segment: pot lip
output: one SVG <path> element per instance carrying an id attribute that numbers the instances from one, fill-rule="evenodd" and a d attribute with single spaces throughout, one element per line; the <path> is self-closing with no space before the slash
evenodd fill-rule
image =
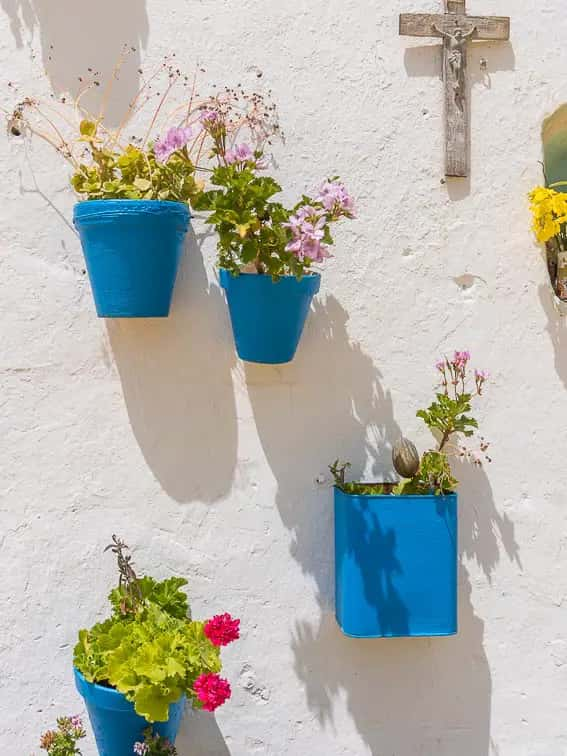
<path id="1" fill-rule="evenodd" d="M 117 198 L 110 199 L 95 199 L 79 200 L 75 203 L 75 207 L 83 206 L 87 206 L 91 207 L 96 206 L 107 206 L 112 203 L 121 204 L 132 204 L 153 206 L 157 205 L 166 206 L 180 206 L 189 210 L 189 206 L 188 203 L 178 201 L 154 199 L 139 199 Z"/>
<path id="2" fill-rule="evenodd" d="M 73 210 L 73 219 L 75 223 L 87 222 L 91 220 L 115 217 L 124 217 L 146 211 L 148 217 L 155 215 L 173 215 L 182 216 L 184 220 L 190 220 L 193 216 L 187 203 L 165 200 L 111 199 L 95 199 L 93 200 L 82 200 L 75 203 Z"/>
<path id="3" fill-rule="evenodd" d="M 268 280 L 273 283 L 271 276 L 268 274 L 259 274 L 255 273 L 241 272 L 237 275 L 234 275 L 231 270 L 221 267 L 218 268 L 220 275 L 224 277 L 229 276 L 233 279 L 244 277 L 252 279 L 264 280 Z M 294 275 L 283 275 L 279 277 L 282 280 L 294 280 L 299 283 L 306 278 L 307 280 L 321 278 L 321 274 L 314 271 L 307 271 L 299 281 Z"/>
<path id="4" fill-rule="evenodd" d="M 93 682 L 89 682 L 75 665 L 73 668 L 76 677 L 79 678 L 80 682 L 85 685 L 98 690 L 107 695 L 111 695 L 124 697 L 124 694 L 120 693 L 116 688 L 100 685 L 99 683 Z"/>
<path id="5" fill-rule="evenodd" d="M 112 699 L 117 703 L 120 701 L 126 703 L 129 709 L 132 705 L 128 700 L 125 695 L 115 688 L 101 685 L 95 682 L 89 682 L 80 671 L 73 665 L 74 674 L 76 679 L 81 686 L 85 686 L 98 696 L 104 696 L 107 700 Z M 185 693 L 182 693 L 181 697 L 170 705 L 173 705 L 184 702 L 187 697 Z M 81 693 L 80 687 L 79 692 Z"/>
<path id="6" fill-rule="evenodd" d="M 372 500 L 386 500 L 391 501 L 400 500 L 404 501 L 413 500 L 431 500 L 440 501 L 450 499 L 458 499 L 458 492 L 453 492 L 441 495 L 431 494 L 406 494 L 402 495 L 382 494 L 361 494 L 347 493 L 335 485 L 333 488 L 335 492 L 345 497 L 353 499 Z M 371 482 L 369 485 L 373 485 Z"/>

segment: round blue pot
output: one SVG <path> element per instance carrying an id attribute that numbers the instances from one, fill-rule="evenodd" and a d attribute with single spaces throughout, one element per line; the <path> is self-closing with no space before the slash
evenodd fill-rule
<path id="1" fill-rule="evenodd" d="M 241 274 L 236 276 L 227 270 L 220 269 L 220 282 L 226 293 L 237 352 L 241 359 L 250 362 L 268 364 L 283 364 L 291 361 L 296 353 L 313 297 L 320 289 L 320 274 L 309 274 L 298 280 L 292 276 L 284 276 L 275 283 L 269 275 Z"/>
<path id="2" fill-rule="evenodd" d="M 458 503 L 456 494 L 444 496 L 359 496 L 346 494 L 335 487 L 335 598 L 337 622 L 346 635 L 359 638 L 446 636 L 457 634 Z"/>
<path id="3" fill-rule="evenodd" d="M 135 743 L 144 739 L 144 730 L 150 725 L 145 719 L 136 714 L 133 704 L 116 690 L 88 682 L 78 670 L 74 667 L 75 683 L 78 691 L 84 699 L 100 756 L 131 756 Z M 178 733 L 186 699 L 183 695 L 180 700 L 169 707 L 169 718 L 167 722 L 158 722 L 151 725 L 154 732 L 174 743 Z"/>
<path id="4" fill-rule="evenodd" d="M 168 317 L 177 272 L 190 217 L 188 206 L 184 203 L 153 200 L 90 200 L 77 203 L 74 209 L 74 224 L 79 232 L 97 311 L 98 317 Z"/>

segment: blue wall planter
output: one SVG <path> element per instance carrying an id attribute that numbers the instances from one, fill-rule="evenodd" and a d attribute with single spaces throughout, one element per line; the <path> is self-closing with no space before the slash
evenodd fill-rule
<path id="1" fill-rule="evenodd" d="M 458 510 L 456 494 L 444 496 L 363 496 L 347 495 L 335 487 L 335 560 L 336 616 L 338 624 L 346 635 L 361 638 L 447 636 L 457 634 L 457 610 Z"/>
<path id="2" fill-rule="evenodd" d="M 283 364 L 291 361 L 296 353 L 313 297 L 320 289 L 320 274 L 306 275 L 299 282 L 294 276 L 285 276 L 275 283 L 269 275 L 242 274 L 235 276 L 225 269 L 220 269 L 220 282 L 226 293 L 237 352 L 241 360 L 266 364 Z"/>
<path id="3" fill-rule="evenodd" d="M 177 272 L 190 217 L 188 206 L 182 203 L 153 200 L 91 200 L 78 203 L 74 209 L 74 223 L 80 235 L 98 317 L 168 317 Z"/>
<path id="4" fill-rule="evenodd" d="M 88 682 L 78 670 L 74 669 L 75 681 L 78 692 L 84 698 L 100 756 L 126 756 L 133 753 L 133 747 L 136 741 L 143 741 L 143 732 L 149 726 L 147 721 L 136 714 L 133 704 L 116 690 Z M 151 725 L 154 732 L 174 743 L 178 733 L 185 706 L 186 699 L 184 695 L 178 702 L 170 705 L 168 721 L 155 723 Z"/>

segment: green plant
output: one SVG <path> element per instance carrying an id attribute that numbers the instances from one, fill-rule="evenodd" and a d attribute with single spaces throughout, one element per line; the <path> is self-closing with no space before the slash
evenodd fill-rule
<path id="1" fill-rule="evenodd" d="M 152 728 L 147 728 L 144 733 L 144 741 L 135 743 L 133 753 L 137 756 L 177 756 L 177 751 L 174 745 L 167 739 L 153 733 Z"/>
<path id="2" fill-rule="evenodd" d="M 218 265 L 237 275 L 243 271 L 271 275 L 274 280 L 284 275 L 293 275 L 300 279 L 312 266 L 330 256 L 329 246 L 333 244 L 330 225 L 341 219 L 354 217 L 353 201 L 336 177 L 323 183 L 315 197 L 304 196 L 291 210 L 273 198 L 282 191 L 281 186 L 271 177 L 258 174 L 268 166 L 261 149 L 254 149 L 245 143 L 227 147 L 227 123 L 222 114 L 212 109 L 202 120 L 213 142 L 212 154 L 219 160 L 212 173 L 211 182 L 214 187 L 195 198 L 194 209 L 209 212 L 206 222 L 214 227 L 218 234 Z"/>
<path id="3" fill-rule="evenodd" d="M 80 124 L 80 140 L 86 144 L 85 159 L 80 162 L 71 178 L 71 184 L 77 193 L 89 199 L 136 199 L 190 202 L 202 188 L 202 183 L 196 180 L 195 175 L 196 168 L 189 154 L 187 142 L 171 153 L 166 161 L 158 161 L 153 144 L 145 150 L 131 144 L 120 150 L 113 147 L 110 140 L 105 141 L 100 137 L 97 123 L 89 120 L 83 120 Z"/>
<path id="4" fill-rule="evenodd" d="M 391 494 L 396 495 L 425 495 L 429 494 L 444 495 L 454 491 L 458 483 L 451 470 L 450 456 L 467 459 L 477 466 L 482 465 L 482 459 L 490 460 L 486 453 L 490 445 L 481 437 L 478 451 L 472 451 L 457 440 L 460 436 L 471 438 L 478 428 L 477 420 L 470 416 L 473 397 L 481 395 L 488 375 L 485 371 L 474 371 L 474 388 L 469 388 L 468 366 L 471 355 L 465 351 L 456 351 L 452 359 L 445 358 L 437 363 L 436 367 L 441 378 L 440 390 L 427 410 L 418 410 L 417 417 L 422 419 L 438 440 L 437 448 L 428 450 L 422 455 L 417 471 L 413 477 L 401 480 L 397 485 L 381 484 L 350 483 L 345 481 L 345 474 L 350 464 L 336 462 L 329 468 L 334 477 L 335 485 L 346 493 L 369 495 Z M 397 471 L 403 476 L 406 465 L 401 465 L 394 448 L 393 461 Z"/>
<path id="5" fill-rule="evenodd" d="M 83 726 L 82 719 L 78 716 L 73 716 L 69 717 L 61 717 L 57 719 L 57 730 L 49 730 L 42 734 L 40 741 L 40 748 L 46 751 L 51 756 L 81 756 L 81 752 L 77 746 L 78 741 L 86 737 L 86 733 Z"/>
<path id="6" fill-rule="evenodd" d="M 217 676 L 221 669 L 219 644 L 215 644 L 206 633 L 215 638 L 209 628 L 213 620 L 205 623 L 188 619 L 187 597 L 181 589 L 188 582 L 181 578 L 172 578 L 159 582 L 150 577 L 137 578 L 125 543 L 114 537 L 109 547 L 117 557 L 120 578 L 118 586 L 110 592 L 109 598 L 113 611 L 108 620 L 96 624 L 89 630 L 79 630 L 79 639 L 74 651 L 74 664 L 87 680 L 114 688 L 133 702 L 137 713 L 150 722 L 168 720 L 168 707 L 185 693 L 196 707 L 211 710 L 211 695 L 201 695 L 202 680 L 210 681 L 221 690 L 212 701 L 214 709 L 230 696 L 229 684 Z M 239 636 L 233 632 L 229 641 Z"/>
<path id="7" fill-rule="evenodd" d="M 197 172 L 208 173 L 211 169 L 205 163 L 213 146 L 208 130 L 203 127 L 202 116 L 212 108 L 223 117 L 225 125 L 225 145 L 245 126 L 258 143 L 279 131 L 275 107 L 261 96 L 227 88 L 213 97 L 198 99 L 196 93 L 196 76 L 189 77 L 178 68 L 174 56 L 166 57 L 158 69 L 147 77 L 140 69 L 141 86 L 129 102 L 123 117 L 115 129 L 107 125 L 106 111 L 115 85 L 130 50 L 125 49 L 107 82 L 101 82 L 98 72 L 92 70 L 78 77 L 80 84 L 76 97 L 66 94 L 43 101 L 26 95 L 18 102 L 8 119 L 8 133 L 21 140 L 31 136 L 43 140 L 56 150 L 72 167 L 71 184 L 82 200 L 123 199 L 192 202 L 205 186 L 205 182 L 197 177 Z M 128 131 L 143 124 L 145 119 L 149 123 L 139 136 Z M 99 108 L 87 109 L 84 103 L 89 99 L 99 101 Z M 173 108 L 172 98 L 180 91 L 182 95 Z"/>

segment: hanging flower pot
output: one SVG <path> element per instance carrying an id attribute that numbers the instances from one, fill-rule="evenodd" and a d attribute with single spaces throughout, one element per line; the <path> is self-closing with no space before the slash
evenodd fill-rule
<path id="1" fill-rule="evenodd" d="M 320 274 L 306 275 L 299 280 L 292 276 L 285 276 L 275 282 L 267 275 L 244 274 L 234 275 L 226 269 L 220 269 L 220 282 L 226 293 L 237 352 L 242 360 L 267 364 L 282 364 L 292 360 L 297 350 L 313 297 L 320 290 Z"/>
<path id="2" fill-rule="evenodd" d="M 362 638 L 448 636 L 457 633 L 457 495 L 427 496 L 350 495 L 335 487 L 335 559 L 336 619 L 345 635 Z"/>
<path id="3" fill-rule="evenodd" d="M 487 462 L 489 445 L 482 436 L 477 451 L 465 445 L 475 434 L 479 423 L 471 415 L 473 398 L 482 396 L 488 375 L 486 371 L 474 370 L 474 379 L 469 376 L 469 351 L 456 351 L 452 358 L 445 357 L 436 363 L 438 381 L 434 400 L 427 409 L 416 413 L 437 436 L 437 448 L 427 450 L 420 456 L 414 444 L 406 438 L 399 438 L 392 446 L 392 463 L 401 479 L 396 483 L 369 483 L 346 480 L 346 473 L 351 464 L 337 460 L 329 467 L 334 479 L 335 571 L 336 621 L 347 636 L 362 638 L 450 636 L 457 633 L 458 518 L 457 482 L 450 464 L 451 456 L 481 466 L 483 457 Z"/>
<path id="4" fill-rule="evenodd" d="M 133 753 L 134 744 L 148 738 L 167 738 L 172 744 L 177 736 L 186 700 L 195 708 L 213 712 L 231 697 L 230 683 L 219 675 L 222 668 L 220 650 L 240 637 L 240 621 L 227 613 L 217 615 L 204 622 L 191 619 L 187 596 L 182 589 L 187 582 L 184 578 L 172 577 L 159 581 L 149 576 L 138 577 L 126 544 L 114 535 L 108 549 L 116 555 L 119 574 L 118 586 L 110 592 L 111 616 L 88 629 L 80 629 L 73 657 L 76 687 L 85 700 L 100 756 L 126 756 Z"/>
<path id="5" fill-rule="evenodd" d="M 115 689 L 88 682 L 78 670 L 74 669 L 75 681 L 78 692 L 84 699 L 100 756 L 123 756 L 134 753 L 134 743 L 144 741 L 144 732 L 149 725 L 148 721 L 135 712 L 134 705 Z M 169 706 L 169 719 L 165 722 L 157 722 L 151 725 L 153 731 L 173 744 L 177 736 L 183 715 L 186 698 L 184 694 L 179 700 Z"/>
<path id="6" fill-rule="evenodd" d="M 74 212 L 74 223 L 80 235 L 98 316 L 103 317 L 168 317 L 175 281 L 190 217 L 187 203 L 153 200 L 89 200 L 77 203 Z"/>

